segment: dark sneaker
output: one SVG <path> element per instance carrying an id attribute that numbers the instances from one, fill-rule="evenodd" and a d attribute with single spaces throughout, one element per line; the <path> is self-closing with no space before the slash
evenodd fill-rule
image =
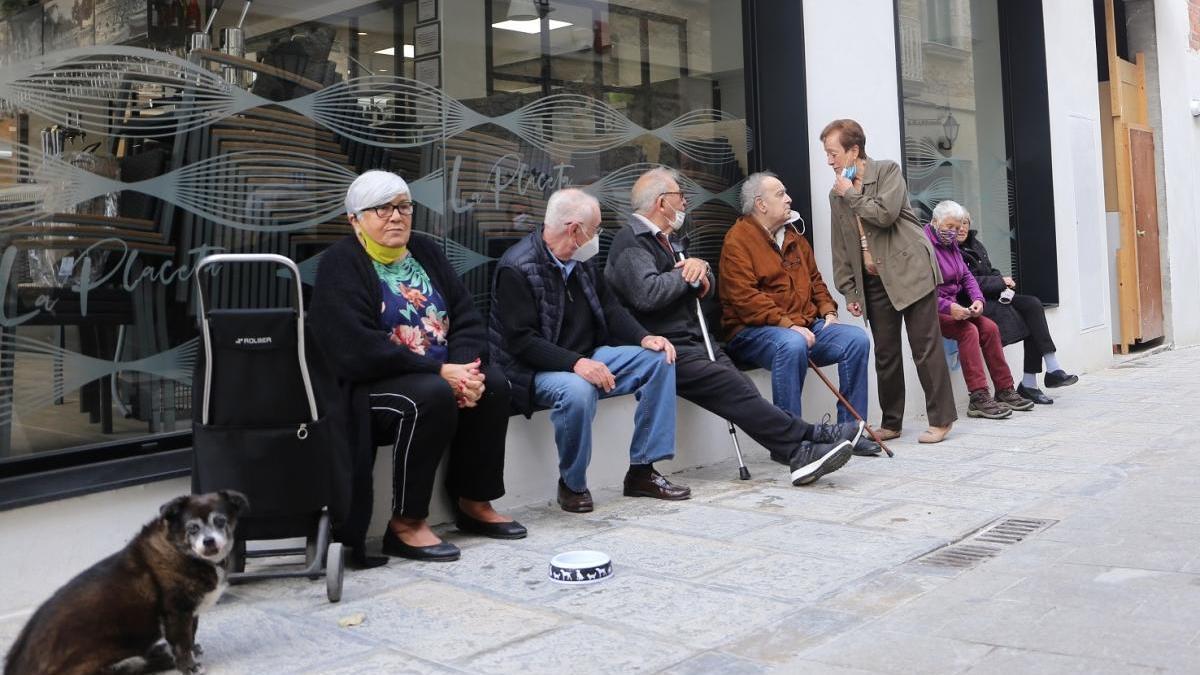
<path id="1" fill-rule="evenodd" d="M 1012 410 L 1007 406 L 996 401 L 985 388 L 970 393 L 969 405 L 967 412 L 969 417 L 996 419 L 1004 419 L 1011 416 Z"/>
<path id="2" fill-rule="evenodd" d="M 801 486 L 813 483 L 822 476 L 835 471 L 845 465 L 852 455 L 852 443 L 846 439 L 835 443 L 812 443 L 808 441 L 802 442 L 791 458 L 791 478 L 793 486 Z"/>
<path id="3" fill-rule="evenodd" d="M 861 422 L 837 424 L 830 424 L 831 415 L 827 413 L 818 424 L 814 425 L 814 430 L 809 433 L 814 436 L 819 434 L 823 437 L 811 439 L 814 443 L 834 443 L 840 440 L 850 440 L 853 444 L 853 454 L 859 456 L 875 456 L 882 452 L 882 448 L 872 440 L 866 430 L 865 424 Z M 856 432 L 856 436 L 850 435 L 852 430 Z M 825 431 L 818 432 L 818 428 Z"/>
<path id="4" fill-rule="evenodd" d="M 1023 396 L 1013 389 L 1004 389 L 997 391 L 994 397 L 996 401 L 1005 405 L 1014 410 L 1023 411 L 1033 410 L 1035 402 Z"/>
<path id="5" fill-rule="evenodd" d="M 1044 376 L 1044 385 L 1048 388 L 1056 388 L 1071 385 L 1077 383 L 1079 378 L 1073 374 L 1069 374 L 1060 369 L 1055 371 L 1047 372 Z"/>
<path id="6" fill-rule="evenodd" d="M 1032 401 L 1036 404 L 1053 404 L 1054 400 L 1043 393 L 1040 389 L 1034 388 L 1028 388 L 1023 385 L 1018 385 L 1017 392 L 1023 397 Z"/>
<path id="7" fill-rule="evenodd" d="M 849 423 L 832 424 L 823 422 L 812 424 L 805 439 L 815 444 L 835 444 L 844 440 L 849 441 L 853 447 L 864 434 L 865 424 L 861 421 Z M 824 420 L 828 420 L 830 416 L 826 415 Z"/>

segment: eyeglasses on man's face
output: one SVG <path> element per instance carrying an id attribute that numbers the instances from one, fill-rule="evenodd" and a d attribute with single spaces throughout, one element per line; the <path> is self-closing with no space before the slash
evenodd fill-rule
<path id="1" fill-rule="evenodd" d="M 395 203 L 387 203 L 374 206 L 367 209 L 372 211 L 379 217 L 383 219 L 389 219 L 397 211 L 402 214 L 408 215 L 414 213 L 414 203 L 411 201 L 403 201 Z"/>
<path id="2" fill-rule="evenodd" d="M 670 191 L 664 192 L 659 194 L 659 197 L 671 196 L 674 195 L 680 197 L 680 199 L 686 199 L 686 194 L 682 191 Z"/>

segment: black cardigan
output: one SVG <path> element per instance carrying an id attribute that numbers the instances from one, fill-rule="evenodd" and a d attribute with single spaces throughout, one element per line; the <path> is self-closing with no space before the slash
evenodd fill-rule
<path id="1" fill-rule="evenodd" d="M 367 253 L 352 234 L 327 249 L 321 258 L 313 293 L 310 320 L 325 357 L 330 361 L 334 374 L 340 379 L 357 383 L 373 381 L 392 376 L 418 372 L 438 373 L 442 363 L 394 344 L 379 323 L 379 309 L 383 300 L 378 277 Z M 448 363 L 468 363 L 478 358 L 487 361 L 487 334 L 483 318 L 474 306 L 469 293 L 436 242 L 428 236 L 414 233 L 408 244 L 409 252 L 427 273 L 433 286 L 446 301 L 450 327 L 448 335 Z"/>
<path id="2" fill-rule="evenodd" d="M 315 343 L 314 350 L 334 380 L 328 391 L 319 392 L 333 423 L 343 428 L 344 449 L 353 465 L 350 492 L 349 514 L 336 531 L 338 539 L 351 546 L 362 546 L 372 511 L 372 470 L 375 449 L 370 433 L 369 384 L 380 379 L 414 373 L 438 374 L 442 363 L 392 343 L 378 321 L 382 297 L 379 279 L 366 252 L 352 234 L 327 249 L 321 257 L 308 316 L 308 330 Z M 480 357 L 486 364 L 488 357 L 486 327 L 468 292 L 434 238 L 414 233 L 408 244 L 409 253 L 422 265 L 435 289 L 446 299 L 450 328 L 448 335 L 448 363 L 468 363 Z"/>

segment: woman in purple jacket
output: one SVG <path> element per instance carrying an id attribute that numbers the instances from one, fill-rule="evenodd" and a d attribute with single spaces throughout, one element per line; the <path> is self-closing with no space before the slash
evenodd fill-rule
<path id="1" fill-rule="evenodd" d="M 967 266 L 958 248 L 958 231 L 967 214 L 960 204 L 947 200 L 939 203 L 932 212 L 932 222 L 926 226 L 926 234 L 932 242 L 943 280 L 938 287 L 938 306 L 941 331 L 944 337 L 955 340 L 959 346 L 959 360 L 969 392 L 968 416 L 1001 419 L 1010 417 L 1012 410 L 1032 410 L 1034 403 L 1018 394 L 1003 352 L 1002 339 L 997 325 L 983 314 L 984 298 L 976 280 Z M 965 308 L 957 302 L 961 293 L 970 299 L 972 303 Z M 995 387 L 994 398 L 989 392 L 985 365 Z"/>

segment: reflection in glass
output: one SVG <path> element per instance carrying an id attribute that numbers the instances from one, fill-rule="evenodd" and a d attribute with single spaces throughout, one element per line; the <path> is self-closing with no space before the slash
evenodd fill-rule
<path id="1" fill-rule="evenodd" d="M 433 55 L 417 47 L 416 0 L 339 3 L 334 15 L 318 3 L 254 3 L 226 2 L 216 16 L 177 16 L 172 3 L 146 2 L 140 19 L 128 1 L 98 1 L 91 24 L 67 25 L 54 15 L 54 45 L 31 39 L 44 19 L 40 6 L 0 20 L 0 232 L 0 301 L 0 463 L 45 451 L 187 429 L 191 410 L 190 369 L 196 345 L 193 269 L 203 255 L 217 251 L 281 253 L 298 261 L 304 282 L 312 283 L 323 249 L 350 231 L 340 204 L 347 182 L 366 168 L 395 170 L 410 183 L 416 230 L 439 239 L 482 310 L 486 312 L 493 264 L 508 246 L 538 228 L 547 197 L 561 186 L 584 186 L 601 198 L 604 214 L 603 250 L 628 216 L 628 190 L 640 172 L 659 164 L 681 169 L 694 253 L 716 264 L 724 231 L 735 218 L 737 187 L 748 169 L 739 3 L 710 0 L 601 1 L 597 0 L 441 0 L 436 24 L 422 23 L 421 35 L 438 35 Z M 204 279 L 219 302 L 242 306 L 273 306 L 288 295 L 288 281 L 268 272 L 229 270 Z M 211 49 L 190 49 L 192 31 L 212 19 Z"/>
<path id="2" fill-rule="evenodd" d="M 993 0 L 902 0 L 899 5 L 901 66 L 904 108 L 906 172 L 915 211 L 926 220 L 937 203 L 948 198 L 963 204 L 972 215 L 972 225 L 993 255 L 993 263 L 1007 274 L 1012 270 L 1012 244 L 1011 168 L 1006 141 L 997 2 Z"/>

